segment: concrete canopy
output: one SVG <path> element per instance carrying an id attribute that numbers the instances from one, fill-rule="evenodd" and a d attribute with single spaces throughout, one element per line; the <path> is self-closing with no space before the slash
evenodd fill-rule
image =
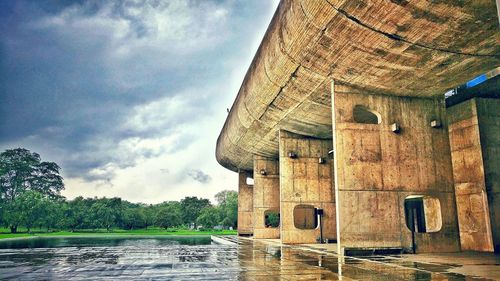
<path id="1" fill-rule="evenodd" d="M 332 138 L 331 119 L 330 80 L 335 79 L 337 92 L 420 97 L 441 97 L 443 93 L 484 72 L 500 65 L 500 38 L 495 0 L 465 1 L 394 0 L 390 1 L 362 0 L 282 0 L 272 20 L 246 75 L 217 142 L 216 156 L 219 163 L 230 170 L 253 170 L 253 156 L 278 157 L 278 130 L 282 129 L 303 135 L 321 138 Z"/>

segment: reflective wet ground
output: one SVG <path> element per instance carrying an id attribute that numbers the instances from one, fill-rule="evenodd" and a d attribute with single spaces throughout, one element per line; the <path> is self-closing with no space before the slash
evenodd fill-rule
<path id="1" fill-rule="evenodd" d="M 395 256 L 360 258 L 345 258 L 341 263 L 333 253 L 326 251 L 305 249 L 297 247 L 280 246 L 234 237 L 224 238 L 235 243 L 218 244 L 211 241 L 209 237 L 169 238 L 154 237 L 142 238 L 113 237 L 109 238 L 50 238 L 9 241 L 10 248 L 6 249 L 5 241 L 0 241 L 0 278 L 10 280 L 151 280 L 451 280 L 498 280 L 474 277 L 459 273 L 461 265 L 454 263 L 453 256 L 449 256 L 450 260 L 423 262 L 409 259 L 405 256 Z M 494 269 L 499 267 L 500 258 L 491 255 L 488 264 Z"/>

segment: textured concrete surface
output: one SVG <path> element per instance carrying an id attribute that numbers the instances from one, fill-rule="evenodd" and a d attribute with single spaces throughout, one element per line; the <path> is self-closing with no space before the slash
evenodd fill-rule
<path id="1" fill-rule="evenodd" d="M 449 137 L 450 141 L 458 216 L 460 232 L 460 237 L 462 250 L 493 251 L 494 246 L 493 243 L 488 198 L 485 180 L 485 170 L 482 150 L 481 145 L 478 112 L 475 98 L 447 108 L 447 112 L 449 123 Z"/>
<path id="2" fill-rule="evenodd" d="M 252 270 L 241 272 L 242 280 L 392 280 L 445 280 L 449 281 L 468 280 L 500 280 L 500 256 L 489 253 L 466 253 L 430 254 L 353 257 L 338 258 L 334 250 L 336 248 L 334 244 L 282 245 L 278 239 L 241 239 L 231 238 L 240 245 L 240 258 L 244 256 L 256 263 L 242 263 L 246 265 L 253 265 Z"/>
<path id="3" fill-rule="evenodd" d="M 402 248 L 419 252 L 442 252 L 459 251 L 461 242 L 465 250 L 489 251 L 497 247 L 500 235 L 499 172 L 499 98 L 491 102 L 475 99 L 476 121 L 459 119 L 463 112 L 451 109 L 450 129 L 445 111 L 444 93 L 461 85 L 479 75 L 496 68 L 500 63 L 500 37 L 495 0 L 466 2 L 417 0 L 413 1 L 282 0 L 251 64 L 217 141 L 216 158 L 221 165 L 234 171 L 260 172 L 255 168 L 254 157 L 263 157 L 280 160 L 281 239 L 288 243 L 313 243 L 318 235 L 318 229 L 298 230 L 295 223 L 298 219 L 309 225 L 307 205 L 323 208 L 329 221 L 325 223 L 326 236 L 340 241 L 339 247 L 356 248 Z M 333 141 L 335 170 L 322 179 L 331 159 L 322 151 L 327 163 L 319 166 L 312 143 L 328 143 Z M 475 89 L 494 97 L 496 77 Z M 467 108 L 456 103 L 466 100 L 457 96 L 453 103 L 458 108 Z M 296 150 L 299 157 L 287 157 L 291 147 Z M 280 132 L 288 132 L 300 137 L 283 138 Z M 421 198 L 409 204 L 405 203 L 409 196 Z M 335 81 L 335 98 L 332 98 L 331 81 Z M 300 203 L 303 212 L 293 214 Z M 470 98 L 475 86 L 466 91 Z M 416 223 L 418 233 L 412 234 Z"/>
<path id="4" fill-rule="evenodd" d="M 427 97 L 439 95 L 500 64 L 500 50 L 497 13 L 494 0 L 474 1 L 465 5 L 459 1 L 438 1 L 420 0 L 412 1 L 282 0 L 243 82 L 217 143 L 217 160 L 224 166 L 234 171 L 242 170 L 252 170 L 253 154 L 274 158 L 278 156 L 278 131 L 282 129 L 304 135 L 318 137 L 332 137 L 329 85 L 331 78 L 336 79 L 338 92 L 347 93 Z"/>
<path id="5" fill-rule="evenodd" d="M 247 183 L 247 178 L 251 175 L 246 172 L 239 172 L 238 183 L 238 226 L 237 230 L 239 235 L 251 235 L 253 232 L 253 186 L 248 184 Z"/>
<path id="6" fill-rule="evenodd" d="M 323 209 L 324 213 L 323 220 L 323 237 L 329 239 L 336 239 L 336 215 L 334 194 L 332 182 L 333 182 L 333 161 L 328 153 L 332 147 L 332 141 L 316 139 L 302 136 L 281 130 L 280 135 L 280 183 L 282 222 L 281 231 L 281 238 L 284 243 L 315 243 L 320 236 L 320 230 L 319 225 L 314 229 L 300 229 L 296 227 L 294 222 L 297 218 L 294 214 L 294 208 L 300 205 L 305 205 Z M 289 153 L 295 154 L 296 158 L 290 158 Z M 323 158 L 324 163 L 319 163 L 319 158 Z"/>
<path id="7" fill-rule="evenodd" d="M 265 225 L 265 215 L 266 211 L 272 211 L 280 214 L 280 200 L 279 163 L 277 159 L 272 159 L 256 156 L 254 159 L 254 189 L 253 193 L 254 211 L 254 238 L 280 238 L 280 227 L 270 227 Z M 264 174 L 260 174 L 262 170 Z"/>
<path id="8" fill-rule="evenodd" d="M 411 195 L 421 195 L 439 199 L 441 213 L 436 216 L 442 218 L 442 226 L 439 232 L 429 233 L 416 233 L 415 239 L 417 252 L 443 251 L 447 252 L 460 250 L 450 151 L 444 104 L 442 100 L 428 98 L 398 97 L 375 95 L 363 95 L 335 92 L 335 98 L 336 154 L 338 165 L 337 175 L 339 194 L 337 200 L 340 212 L 340 243 L 342 247 L 394 247 L 411 248 L 411 230 L 406 226 L 404 204 L 405 198 Z M 354 121 L 353 110 L 357 105 L 361 105 L 377 113 L 380 117 L 380 124 L 361 124 Z M 431 120 L 438 120 L 443 124 L 438 128 L 431 128 Z M 390 130 L 392 123 L 397 123 L 401 130 L 397 133 Z"/>
<path id="9" fill-rule="evenodd" d="M 477 103 L 481 142 L 485 176 L 486 189 L 488 196 L 488 200 L 492 230 L 495 251 L 500 252 L 500 156 L 500 99 L 477 99 Z"/>

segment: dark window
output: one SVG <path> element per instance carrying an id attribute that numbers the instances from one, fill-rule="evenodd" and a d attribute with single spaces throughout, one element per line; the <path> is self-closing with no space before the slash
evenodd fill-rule
<path id="1" fill-rule="evenodd" d="M 316 209 L 314 206 L 310 205 L 297 205 L 294 209 L 293 213 L 294 219 L 294 224 L 296 228 L 301 229 L 313 229 L 317 228 L 318 224 L 317 214 Z"/>
<path id="2" fill-rule="evenodd" d="M 442 224 L 441 211 L 439 199 L 421 195 L 413 195 L 407 197 L 404 202 L 405 212 L 405 217 L 407 228 L 414 232 L 423 233 L 437 232 L 441 230 Z"/>
<path id="3" fill-rule="evenodd" d="M 373 124 L 380 124 L 381 121 L 380 114 L 365 107 L 360 105 L 356 105 L 353 110 L 353 118 L 356 123 Z"/>

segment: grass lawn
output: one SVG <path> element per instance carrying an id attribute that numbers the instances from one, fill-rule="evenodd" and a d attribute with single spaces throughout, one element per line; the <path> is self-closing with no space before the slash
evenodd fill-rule
<path id="1" fill-rule="evenodd" d="M 90 230 L 79 230 L 74 232 L 68 231 L 62 231 L 48 232 L 33 228 L 32 233 L 27 233 L 25 229 L 18 229 L 19 233 L 14 234 L 10 233 L 10 230 L 5 228 L 0 228 L 0 239 L 9 238 L 44 236 L 93 236 L 100 235 L 104 236 L 115 235 L 177 235 L 181 236 L 194 235 L 233 235 L 237 234 L 237 230 L 207 230 L 201 231 L 185 229 L 169 229 L 167 230 L 158 228 L 138 229 L 131 230 L 115 229 L 110 230 L 109 232 L 104 229 Z"/>

